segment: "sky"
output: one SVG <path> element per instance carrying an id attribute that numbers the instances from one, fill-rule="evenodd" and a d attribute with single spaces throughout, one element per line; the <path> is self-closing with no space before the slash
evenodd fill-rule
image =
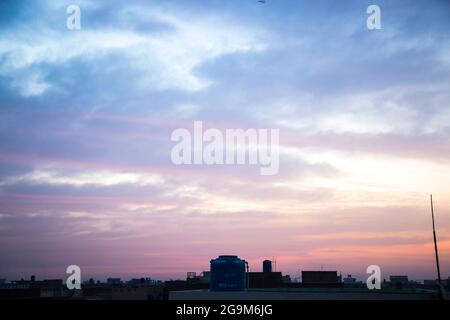
<path id="1" fill-rule="evenodd" d="M 298 279 L 301 270 L 334 270 L 365 280 L 368 265 L 380 265 L 383 279 L 393 274 L 406 274 L 417 280 L 436 278 L 429 197 L 433 193 L 442 278 L 450 277 L 450 4 L 446 1 L 265 1 L 156 1 L 23 1 L 1 0 L 0 13 L 0 279 L 64 277 L 67 265 L 80 265 L 83 279 L 150 277 L 157 279 L 183 279 L 187 272 L 209 270 L 209 261 L 221 254 L 234 254 L 249 261 L 251 271 L 262 271 L 262 260 L 276 257 L 277 269 Z M 278 175 L 260 176 L 258 167 L 250 165 L 174 165 L 171 160 L 171 133 L 178 128 L 192 129 L 193 121 L 202 121 L 206 128 L 274 128 L 280 131 L 280 163 Z M 81 9 L 81 30 L 68 30 L 66 7 L 76 3 Z M 381 10 L 381 30 L 369 30 L 366 25 L 368 5 L 377 4 Z"/>

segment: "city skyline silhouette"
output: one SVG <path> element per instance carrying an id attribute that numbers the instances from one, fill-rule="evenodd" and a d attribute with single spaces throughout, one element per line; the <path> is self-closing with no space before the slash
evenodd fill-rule
<path id="1" fill-rule="evenodd" d="M 3 1 L 0 7 L 0 279 L 65 279 L 67 266 L 80 265 L 83 279 L 131 278 L 184 279 L 187 272 L 208 271 L 210 259 L 225 254 L 237 255 L 248 261 L 253 272 L 261 271 L 261 261 L 276 258 L 278 271 L 297 279 L 303 270 L 330 270 L 350 274 L 364 282 L 368 265 L 379 265 L 383 276 L 408 275 L 410 280 L 437 279 L 429 196 L 433 193 L 436 234 L 442 280 L 450 276 L 450 38 L 450 5 L 444 1 L 394 3 L 389 1 L 314 1 L 310 3 L 295 1 L 160 1 L 46 1 Z M 171 154 L 177 142 L 170 138 L 181 129 L 188 132 L 185 149 L 190 163 L 175 163 Z M 248 134 L 242 141 L 227 139 L 227 132 L 233 131 Z M 277 140 L 272 144 L 260 134 L 274 131 Z M 268 176 L 260 174 L 270 166 L 263 156 L 269 156 L 273 167 Z M 373 23 L 377 18 L 375 7 L 381 11 L 379 27 Z M 195 124 L 202 124 L 202 134 L 197 136 Z M 230 162 L 226 162 L 229 150 L 236 151 Z"/>

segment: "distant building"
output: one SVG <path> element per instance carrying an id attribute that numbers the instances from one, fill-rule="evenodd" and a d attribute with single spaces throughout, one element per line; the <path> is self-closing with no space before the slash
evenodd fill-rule
<path id="1" fill-rule="evenodd" d="M 97 282 L 94 284 L 89 284 L 89 283 L 82 286 L 82 294 L 84 298 L 84 299 L 91 300 L 108 300 L 112 299 L 112 286 L 105 283 L 101 283 Z"/>
<path id="2" fill-rule="evenodd" d="M 409 281 L 408 276 L 404 275 L 392 275 L 388 278 L 390 279 L 390 284 L 396 287 L 402 287 L 406 285 L 408 285 Z"/>
<path id="3" fill-rule="evenodd" d="M 164 290 L 163 299 L 167 299 L 170 291 L 183 291 L 188 289 L 187 286 L 187 281 L 179 280 L 169 280 L 164 282 Z"/>
<path id="4" fill-rule="evenodd" d="M 282 287 L 283 281 L 282 273 L 280 272 L 251 272 L 247 275 L 249 275 L 249 288 L 278 288 Z"/>
<path id="5" fill-rule="evenodd" d="M 139 286 L 129 285 L 125 285 L 123 286 L 117 286 L 112 288 L 111 297 L 112 300 L 158 300 L 162 298 L 164 289 L 162 286 L 153 286 L 143 285 Z"/>
<path id="6" fill-rule="evenodd" d="M 348 274 L 346 278 L 343 279 L 343 283 L 346 284 L 356 284 L 356 278 L 352 277 L 351 274 Z"/>
<path id="7" fill-rule="evenodd" d="M 67 293 L 61 279 L 52 279 L 48 280 L 36 281 L 36 279 L 33 275 L 29 280 L 23 280 L 12 281 L 9 283 L 4 283 L 0 285 L 1 292 L 0 294 L 0 298 L 4 297 L 23 298 L 58 298 L 65 297 Z"/>
<path id="8" fill-rule="evenodd" d="M 321 286 L 330 287 L 339 286 L 340 283 L 337 271 L 302 271 L 302 286 L 318 286 L 323 287 Z"/>
<path id="9" fill-rule="evenodd" d="M 187 273 L 186 282 L 186 286 L 191 289 L 202 289 L 209 288 L 210 284 L 211 275 L 209 271 L 204 271 L 199 275 L 197 275 L 196 272 L 189 272 Z"/>
<path id="10" fill-rule="evenodd" d="M 122 284 L 122 282 L 120 278 L 108 278 L 107 280 L 107 284 L 110 285 L 118 285 Z"/>
<path id="11" fill-rule="evenodd" d="M 436 279 L 432 280 L 424 280 L 424 286 L 429 287 L 436 287 L 438 280 Z M 444 287 L 448 287 L 450 283 L 450 276 L 449 279 L 441 279 L 441 283 Z"/>
<path id="12" fill-rule="evenodd" d="M 290 284 L 292 281 L 290 275 L 285 275 L 283 276 L 282 277 L 282 282 L 285 284 Z"/>
<path id="13" fill-rule="evenodd" d="M 211 278 L 211 272 L 209 271 L 203 271 L 201 276 L 200 277 L 200 282 L 206 284 L 210 284 Z"/>
<path id="14" fill-rule="evenodd" d="M 189 279 L 193 279 L 197 277 L 196 272 L 187 272 L 187 274 L 186 278 Z"/>
<path id="15" fill-rule="evenodd" d="M 142 285 L 149 285 L 153 284 L 153 282 L 151 278 L 134 278 L 128 281 L 127 282 L 128 285 L 137 285 L 135 286 Z"/>

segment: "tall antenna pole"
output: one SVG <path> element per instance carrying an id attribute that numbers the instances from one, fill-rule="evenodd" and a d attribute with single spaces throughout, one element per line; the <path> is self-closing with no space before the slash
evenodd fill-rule
<path id="1" fill-rule="evenodd" d="M 431 205 L 432 220 L 433 232 L 434 243 L 435 253 L 436 262 L 438 278 L 438 283 L 440 286 L 441 282 L 440 270 L 439 261 L 438 252 L 436 235 L 435 228 L 434 215 L 433 200 L 432 195 L 430 195 Z"/>

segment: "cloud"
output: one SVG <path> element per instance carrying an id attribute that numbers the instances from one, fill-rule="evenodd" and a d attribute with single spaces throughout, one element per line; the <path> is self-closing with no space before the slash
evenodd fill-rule
<path id="1" fill-rule="evenodd" d="M 12 82 L 13 87 L 17 87 L 19 90 L 21 95 L 25 97 L 39 96 L 52 87 L 49 83 L 42 80 L 42 76 L 38 72 L 23 76 L 21 80 L 20 77 Z"/>
<path id="2" fill-rule="evenodd" d="M 80 187 L 88 185 L 97 186 L 111 186 L 123 184 L 128 184 L 140 186 L 156 185 L 164 182 L 161 176 L 157 174 L 142 174 L 123 172 L 114 172 L 105 170 L 91 171 L 84 171 L 76 173 L 66 173 L 51 169 L 38 169 L 20 176 L 10 177 L 0 182 L 0 186 L 5 186 L 20 183 L 39 184 L 43 184 Z"/>
<path id="3" fill-rule="evenodd" d="M 270 111 L 261 113 L 260 117 L 286 128 L 301 130 L 310 134 L 318 133 L 351 134 L 357 135 L 366 134 L 376 135 L 397 134 L 402 135 L 442 133 L 449 129 L 449 123 L 445 121 L 449 114 L 450 106 L 448 101 L 450 97 L 446 85 L 436 85 L 422 84 L 413 86 L 408 85 L 376 90 L 353 93 L 336 94 L 330 97 L 317 97 L 310 94 L 299 94 L 276 101 L 270 102 L 271 106 L 264 107 L 271 110 L 278 106 L 276 115 Z"/>
<path id="4" fill-rule="evenodd" d="M 144 33 L 129 27 L 124 29 L 109 27 L 92 29 L 85 27 L 78 31 L 60 30 L 51 29 L 47 26 L 39 26 L 31 33 L 25 28 L 10 31 L 0 39 L 1 74 L 12 79 L 21 90 L 21 94 L 25 96 L 40 95 L 60 84 L 55 78 L 51 84 L 42 73 L 38 74 L 35 69 L 40 68 L 49 72 L 56 69 L 66 69 L 72 62 L 93 64 L 102 62 L 105 70 L 97 69 L 94 73 L 114 72 L 134 74 L 136 83 L 139 87 L 163 90 L 172 88 L 189 91 L 197 91 L 208 87 L 213 81 L 198 74 L 198 68 L 207 63 L 227 54 L 260 52 L 268 46 L 265 31 L 231 21 L 218 16 L 203 16 L 193 20 L 182 14 L 166 12 L 157 8 L 127 6 L 115 8 L 124 23 L 135 23 L 152 22 L 166 26 L 163 30 L 157 28 Z"/>

